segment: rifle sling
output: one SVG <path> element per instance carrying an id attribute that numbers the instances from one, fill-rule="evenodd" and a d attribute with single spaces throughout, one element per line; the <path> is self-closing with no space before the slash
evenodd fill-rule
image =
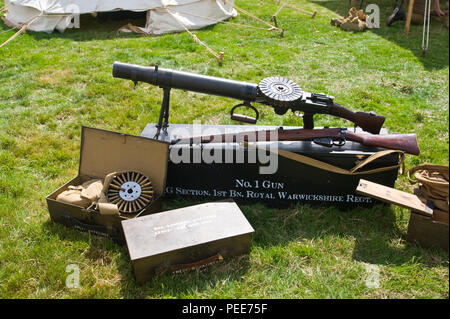
<path id="1" fill-rule="evenodd" d="M 399 150 L 386 150 L 375 153 L 370 156 L 364 160 L 358 163 L 356 166 L 349 170 L 340 168 L 336 166 L 299 154 L 284 150 L 274 150 L 265 148 L 261 148 L 253 145 L 248 144 L 247 142 L 243 142 L 244 147 L 249 148 L 259 149 L 263 149 L 300 163 L 315 167 L 324 170 L 338 174 L 347 175 L 363 175 L 373 174 L 381 172 L 395 169 L 400 168 L 400 174 L 403 174 L 404 170 L 404 152 Z M 360 169 L 379 158 L 394 153 L 399 153 L 399 162 L 397 165 L 384 167 L 373 169 L 366 171 L 359 171 Z"/>

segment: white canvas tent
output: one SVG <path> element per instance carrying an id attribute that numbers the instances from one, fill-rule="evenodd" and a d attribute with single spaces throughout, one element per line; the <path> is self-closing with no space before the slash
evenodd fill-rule
<path id="1" fill-rule="evenodd" d="M 5 7 L 0 11 L 5 13 L 2 18 L 5 23 L 12 28 L 19 29 L 14 35 L 0 45 L 0 49 L 16 38 L 27 30 L 40 31 L 51 33 L 55 30 L 62 32 L 68 28 L 81 27 L 78 23 L 80 14 L 95 14 L 101 12 L 125 11 L 146 12 L 146 26 L 135 26 L 130 23 L 120 28 L 119 31 L 134 32 L 147 35 L 156 35 L 173 32 L 184 31 L 188 32 L 195 42 L 203 46 L 222 63 L 224 52 L 217 53 L 189 30 L 199 29 L 220 22 L 227 23 L 239 27 L 279 32 L 283 36 L 284 30 L 267 22 L 236 6 L 234 0 L 71 0 L 5 0 Z M 261 27 L 224 21 L 237 15 L 237 11 L 266 26 Z M 302 11 L 279 0 L 272 0 L 278 3 L 279 7 L 274 15 L 274 20 L 276 25 L 275 17 L 285 6 L 300 11 Z"/>
<path id="2" fill-rule="evenodd" d="M 5 0 L 5 5 L 7 12 L 3 18 L 4 22 L 9 26 L 17 28 L 27 25 L 28 30 L 37 31 L 52 32 L 56 29 L 61 32 L 70 27 L 77 27 L 74 18 L 79 14 L 92 14 L 100 12 L 107 12 L 123 10 L 140 12 L 147 11 L 146 25 L 130 28 L 134 31 L 147 34 L 158 34 L 197 29 L 225 20 L 237 14 L 233 7 L 235 0 L 115 0 Z"/>

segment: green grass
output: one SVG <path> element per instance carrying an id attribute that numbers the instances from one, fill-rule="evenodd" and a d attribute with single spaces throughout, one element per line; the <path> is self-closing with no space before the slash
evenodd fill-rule
<path id="1" fill-rule="evenodd" d="M 115 60 L 145 65 L 156 63 L 163 67 L 258 83 L 264 76 L 279 75 L 292 79 L 306 90 L 327 93 L 336 97 L 336 101 L 353 110 L 372 110 L 387 117 L 385 127 L 392 133 L 417 133 L 422 152 L 419 157 L 407 156 L 406 167 L 425 162 L 449 165 L 449 65 L 448 29 L 436 22 L 432 22 L 429 52 L 421 58 L 421 27 L 413 25 L 408 39 L 403 32 L 403 23 L 399 22 L 387 29 L 383 21 L 392 10 L 392 1 L 380 0 L 382 28 L 361 33 L 348 33 L 329 25 L 330 19 L 348 10 L 348 1 L 290 1 L 298 6 L 319 13 L 315 19 L 286 8 L 279 16 L 280 26 L 286 30 L 284 39 L 276 33 L 239 28 L 223 23 L 194 32 L 215 50 L 226 52 L 222 66 L 186 33 L 171 34 L 157 37 L 142 37 L 135 35 L 117 35 L 116 31 L 124 22 L 100 23 L 90 17 L 81 17 L 81 29 L 51 34 L 27 32 L 0 50 L 0 297 L 7 298 L 187 298 L 449 298 L 449 253 L 424 248 L 405 242 L 409 211 L 397 207 L 380 206 L 343 212 L 331 207 L 296 206 L 290 209 L 276 210 L 257 204 L 242 207 L 243 212 L 256 230 L 250 255 L 220 263 L 203 272 L 194 272 L 183 275 L 163 275 L 142 286 L 135 284 L 127 250 L 106 239 L 90 236 L 51 222 L 44 197 L 77 174 L 81 126 L 85 125 L 139 135 L 146 124 L 157 120 L 162 90 L 142 83 L 133 91 L 131 82 L 115 79 L 111 75 L 112 64 Z M 191 123 L 196 119 L 208 124 L 233 124 L 227 114 L 235 100 L 174 90 L 171 97 L 172 123 Z M 268 21 L 277 8 L 275 3 L 243 0 L 238 5 Z M 276 116 L 271 108 L 260 106 L 262 125 L 297 125 L 298 119 L 294 115 Z M 80 289 L 65 288 L 66 268 L 70 263 L 80 266 Z M 368 265 L 378 265 L 380 274 L 380 288 L 367 288 Z M 346 121 L 318 115 L 317 126 L 347 126 Z M 0 22 L 0 43 L 15 33 Z M 400 176 L 396 188 L 412 191 L 406 178 Z M 189 205 L 192 201 L 165 202 L 165 208 Z M 238 23 L 258 24 L 241 15 L 232 20 Z"/>

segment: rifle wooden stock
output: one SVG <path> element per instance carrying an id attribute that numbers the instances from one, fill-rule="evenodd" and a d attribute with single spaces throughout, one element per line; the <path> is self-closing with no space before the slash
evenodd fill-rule
<path id="1" fill-rule="evenodd" d="M 420 151 L 417 141 L 416 134 L 384 134 L 378 135 L 366 133 L 354 133 L 342 128 L 325 128 L 323 129 L 290 129 L 286 130 L 282 129 L 274 130 L 252 131 L 228 134 L 209 135 L 185 138 L 172 141 L 172 144 L 201 143 L 226 143 L 276 141 L 298 141 L 313 140 L 317 138 L 329 138 L 340 141 L 347 140 L 359 143 L 366 146 L 386 148 L 387 149 L 400 150 L 413 155 L 419 155 Z"/>
<path id="2" fill-rule="evenodd" d="M 366 146 L 379 147 L 391 149 L 401 150 L 409 154 L 416 155 L 420 155 L 420 150 L 418 145 L 417 140 L 416 134 L 389 134 L 377 135 L 369 134 L 361 133 L 363 134 L 358 134 L 351 132 L 346 132 L 346 139 L 352 141 L 360 143 Z"/>
<path id="3" fill-rule="evenodd" d="M 373 134 L 378 134 L 382 127 L 385 120 L 385 116 L 377 115 L 374 113 L 370 113 L 358 111 L 359 112 L 354 112 L 336 103 L 334 103 L 330 111 L 331 115 L 343 118 L 348 120 L 354 123 L 358 126 L 362 128 L 363 130 Z"/>

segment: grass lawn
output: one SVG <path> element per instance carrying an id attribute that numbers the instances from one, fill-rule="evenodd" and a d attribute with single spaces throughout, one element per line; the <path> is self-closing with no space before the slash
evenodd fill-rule
<path id="1" fill-rule="evenodd" d="M 146 124 L 157 121 L 162 92 L 159 88 L 143 84 L 132 90 L 132 82 L 112 78 L 111 71 L 114 60 L 143 65 L 157 63 L 163 67 L 258 83 L 262 78 L 273 75 L 284 76 L 296 82 L 307 91 L 327 93 L 336 97 L 337 102 L 353 110 L 373 111 L 386 116 L 385 126 L 391 133 L 417 133 L 421 152 L 419 157 L 407 156 L 406 168 L 425 162 L 449 165 L 449 46 L 448 29 L 433 20 L 429 48 L 425 58 L 421 57 L 422 26 L 412 26 L 409 37 L 404 37 L 402 21 L 387 29 L 384 21 L 393 8 L 393 0 L 374 1 L 381 7 L 381 28 L 360 33 L 345 32 L 330 25 L 330 19 L 349 10 L 348 0 L 289 1 L 299 7 L 318 11 L 315 19 L 286 8 L 278 17 L 280 26 L 286 30 L 284 38 L 274 33 L 219 24 L 194 32 L 214 50 L 226 52 L 222 66 L 186 33 L 149 37 L 126 34 L 118 35 L 116 31 L 124 22 L 101 23 L 88 16 L 81 16 L 81 29 L 52 34 L 28 32 L 0 49 L 0 298 L 287 298 L 449 298 L 449 254 L 433 249 L 425 249 L 405 241 L 409 211 L 392 206 L 379 206 L 342 212 L 332 207 L 297 206 L 281 210 L 270 209 L 258 204 L 241 207 L 256 232 L 250 254 L 216 265 L 204 272 L 192 272 L 185 275 L 162 275 L 140 287 L 135 284 L 127 250 L 111 241 L 61 226 L 50 221 L 44 197 L 78 173 L 81 125 L 85 125 L 139 135 Z M 207 124 L 233 124 L 228 115 L 234 100 L 174 90 L 171 99 L 171 122 L 176 123 L 192 123 L 195 119 Z M 269 0 L 238 0 L 239 6 L 268 21 L 278 6 Z M 299 120 L 293 115 L 276 116 L 271 108 L 260 106 L 261 125 L 297 125 Z M 80 267 L 80 289 L 66 288 L 66 266 L 74 263 Z M 317 126 L 346 126 L 349 122 L 326 116 L 318 116 Z M 380 274 L 379 288 L 369 288 L 366 282 L 374 266 Z M 1 21 L 0 26 L 0 44 L 15 33 Z M 405 176 L 399 176 L 396 188 L 412 191 Z M 179 200 L 163 204 L 168 208 L 190 205 L 192 201 Z M 237 23 L 259 25 L 245 16 L 240 15 L 232 20 Z"/>

